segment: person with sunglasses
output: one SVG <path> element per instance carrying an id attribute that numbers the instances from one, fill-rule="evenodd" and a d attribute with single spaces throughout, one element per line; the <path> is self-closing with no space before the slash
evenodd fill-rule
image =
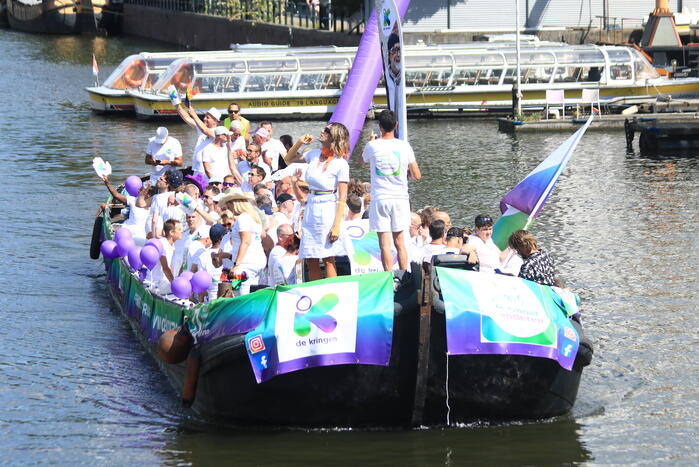
<path id="1" fill-rule="evenodd" d="M 320 258 L 325 262 L 327 278 L 337 276 L 335 257 L 344 251 L 342 242 L 338 242 L 342 220 L 344 215 L 349 181 L 349 166 L 346 160 L 349 156 L 349 132 L 343 124 L 334 122 L 324 128 L 319 137 L 321 148 L 308 151 L 303 155 L 298 155 L 300 145 L 312 143 L 313 137 L 308 134 L 302 136 L 287 153 L 284 159 L 287 164 L 299 161 L 309 163 L 304 176 L 310 190 L 303 216 L 301 242 L 299 256 L 307 261 L 310 280 L 321 279 Z"/>
<path id="2" fill-rule="evenodd" d="M 228 107 L 228 116 L 224 120 L 224 125 L 227 129 L 231 128 L 233 122 L 236 121 L 240 122 L 242 126 L 241 131 L 241 136 L 245 139 L 246 143 L 249 139 L 250 129 L 250 122 L 245 118 L 241 115 L 241 108 L 239 104 L 235 103 L 231 103 Z"/>

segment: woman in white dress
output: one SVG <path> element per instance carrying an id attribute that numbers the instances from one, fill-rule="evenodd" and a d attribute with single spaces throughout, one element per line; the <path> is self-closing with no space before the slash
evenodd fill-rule
<path id="1" fill-rule="evenodd" d="M 229 235 L 231 247 L 230 252 L 226 252 L 223 244 L 219 256 L 220 260 L 224 262 L 223 267 L 229 267 L 229 277 L 246 273 L 247 279 L 241 285 L 240 289 L 232 293 L 236 296 L 244 295 L 250 292 L 250 286 L 259 284 L 259 275 L 266 265 L 266 257 L 262 244 L 262 235 L 263 231 L 262 222 L 257 210 L 251 204 L 249 198 L 242 194 L 233 192 L 226 195 L 221 199 L 219 204 L 228 209 L 237 217 Z M 231 264 L 226 263 L 226 259 L 232 260 Z"/>
<path id="2" fill-rule="evenodd" d="M 349 156 L 349 132 L 342 123 L 331 123 L 324 128 L 319 137 L 321 148 L 308 151 L 301 156 L 296 153 L 302 144 L 309 144 L 314 140 L 311 135 L 304 135 L 291 147 L 284 158 L 287 165 L 296 162 L 308 162 L 304 180 L 309 184 L 310 191 L 302 222 L 301 242 L 299 257 L 307 260 L 309 271 L 309 280 L 316 280 L 321 278 L 319 259 L 323 258 L 327 277 L 337 276 L 335 256 L 342 254 L 342 245 L 338 242 L 347 194 L 349 178 L 349 166 L 346 160 Z"/>

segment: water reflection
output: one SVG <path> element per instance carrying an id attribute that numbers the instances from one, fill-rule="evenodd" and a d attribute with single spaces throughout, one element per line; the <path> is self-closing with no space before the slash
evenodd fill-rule
<path id="1" fill-rule="evenodd" d="M 236 464 L 249 465 L 324 465 L 328 464 L 354 466 L 368 462 L 372 465 L 499 465 L 556 465 L 581 463 L 592 459 L 591 454 L 580 441 L 580 425 L 571 420 L 556 420 L 551 422 L 496 426 L 470 426 L 459 428 L 390 432 L 352 431 L 301 431 L 257 432 L 249 430 L 218 430 L 214 432 L 182 429 L 162 452 L 165 462 L 192 465 L 212 465 L 226 463 L 235 458 Z"/>

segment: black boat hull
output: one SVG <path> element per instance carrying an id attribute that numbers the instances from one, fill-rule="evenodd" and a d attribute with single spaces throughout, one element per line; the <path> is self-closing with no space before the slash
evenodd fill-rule
<path id="1" fill-rule="evenodd" d="M 357 365 L 340 365 L 311 368 L 277 376 L 260 384 L 256 382 L 245 346 L 244 334 L 230 335 L 196 347 L 200 364 L 192 408 L 204 418 L 242 425 L 322 427 L 406 427 L 412 425 L 440 425 L 477 420 L 510 420 L 547 418 L 567 413 L 574 405 L 583 367 L 590 363 L 592 348 L 583 336 L 581 326 L 574 322 L 582 340 L 572 372 L 565 370 L 555 361 L 543 358 L 508 355 L 470 355 L 449 357 L 447 379 L 446 334 L 443 303 L 435 292 L 431 309 L 426 314 L 431 320 L 427 342 L 420 341 L 421 315 L 419 301 L 422 279 L 419 268 L 414 268 L 411 280 L 401 286 L 395 295 L 392 349 L 389 366 Z M 114 300 L 131 324 L 136 334 L 161 367 L 178 395 L 191 388 L 186 381 L 186 364 L 165 364 L 158 356 L 157 345 L 147 339 L 141 324 L 142 312 L 149 316 L 151 311 L 139 309 L 127 311 L 127 300 L 113 273 L 109 283 Z M 427 366 L 419 353 L 429 347 Z M 105 261 L 110 278 L 110 261 Z M 143 287 L 137 280 L 134 286 Z M 163 300 L 155 295 L 152 300 Z"/>

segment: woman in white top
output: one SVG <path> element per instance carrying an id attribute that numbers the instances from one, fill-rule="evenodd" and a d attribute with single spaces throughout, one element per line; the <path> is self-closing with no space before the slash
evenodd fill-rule
<path id="1" fill-rule="evenodd" d="M 316 280 L 321 278 L 319 261 L 322 257 L 326 267 L 326 277 L 338 276 L 334 257 L 342 253 L 342 244 L 338 242 L 347 194 L 349 178 L 349 166 L 346 160 L 349 156 L 349 132 L 343 124 L 334 122 L 325 127 L 319 137 L 321 148 L 308 151 L 302 156 L 296 154 L 301 145 L 311 143 L 314 138 L 310 135 L 304 135 L 291 147 L 284 158 L 287 165 L 296 162 L 308 162 L 304 180 L 309 184 L 310 192 L 305 209 L 302 225 L 301 243 L 299 257 L 307 260 L 309 271 L 309 280 Z"/>
<path id="2" fill-rule="evenodd" d="M 249 199 L 241 193 L 231 193 L 224 196 L 220 201 L 220 205 L 228 209 L 237 217 L 229 235 L 231 247 L 230 252 L 224 252 L 225 248 L 221 249 L 220 260 L 231 259 L 233 264 L 230 266 L 229 277 L 245 273 L 248 279 L 242 283 L 240 289 L 234 292 L 235 296 L 244 295 L 250 292 L 250 285 L 259 285 L 259 277 L 266 264 L 266 257 L 262 244 L 262 235 L 263 231 L 262 222 L 258 212 L 251 204 Z"/>

